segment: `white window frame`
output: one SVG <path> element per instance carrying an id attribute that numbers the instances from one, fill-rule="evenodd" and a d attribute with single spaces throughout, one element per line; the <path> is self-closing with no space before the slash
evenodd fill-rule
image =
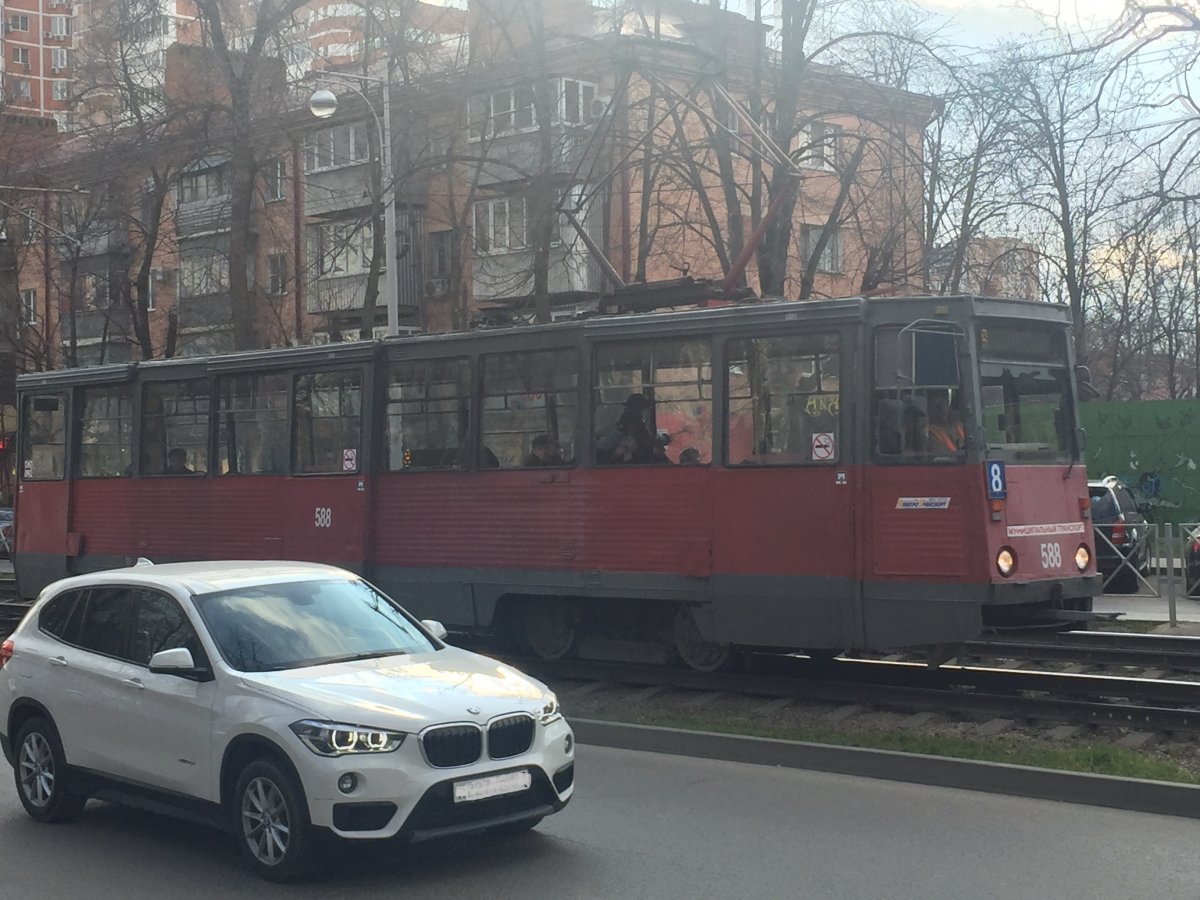
<path id="1" fill-rule="evenodd" d="M 473 224 L 476 252 L 483 254 L 496 254 L 528 250 L 528 221 L 526 200 L 523 196 L 506 197 L 477 201 L 473 207 Z M 514 222 L 520 222 L 519 226 L 514 228 Z"/>
<path id="2" fill-rule="evenodd" d="M 29 64 L 29 49 L 26 47 L 20 47 L 14 46 L 12 49 L 12 60 L 14 64 L 22 64 L 28 66 Z"/>
<path id="3" fill-rule="evenodd" d="M 63 80 L 53 80 L 51 83 L 51 98 L 55 101 L 64 102 L 70 99 L 70 82 Z"/>
<path id="4" fill-rule="evenodd" d="M 373 230 L 370 223 L 350 222 L 331 222 L 309 227 L 309 246 L 313 269 L 321 278 L 347 277 L 367 274 L 370 269 L 374 241 Z"/>
<path id="5" fill-rule="evenodd" d="M 67 37 L 70 33 L 69 18 L 64 15 L 51 15 L 49 18 L 49 32 L 52 37 L 57 37 L 62 38 Z"/>
<path id="6" fill-rule="evenodd" d="M 266 202 L 275 202 L 287 199 L 286 164 L 284 159 L 275 159 L 270 162 L 266 169 Z"/>
<path id="7" fill-rule="evenodd" d="M 205 253 L 185 256 L 180 259 L 179 298 L 186 298 L 212 296 L 227 293 L 229 289 L 229 264 L 227 255 L 216 250 Z"/>
<path id="8" fill-rule="evenodd" d="M 275 253 L 267 255 L 267 289 L 269 294 L 273 296 L 279 296 L 287 293 L 287 253 Z"/>
<path id="9" fill-rule="evenodd" d="M 66 48 L 55 47 L 51 49 L 51 67 L 61 70 L 69 69 L 69 54 Z"/>
<path id="10" fill-rule="evenodd" d="M 310 133 L 306 139 L 304 149 L 304 173 L 322 172 L 367 163 L 370 157 L 368 123 L 360 121 L 340 124 Z M 347 151 L 345 157 L 338 154 L 342 147 Z"/>
<path id="11" fill-rule="evenodd" d="M 19 100 L 32 101 L 32 93 L 30 80 L 26 78 L 13 78 L 12 80 L 14 97 Z"/>
<path id="12" fill-rule="evenodd" d="M 199 202 L 210 199 L 228 196 L 228 186 L 223 165 L 208 168 L 181 175 L 179 189 L 179 203 Z"/>
<path id="13" fill-rule="evenodd" d="M 25 15 L 10 15 L 7 20 L 10 31 L 28 33 L 29 31 L 29 17 Z"/>
<path id="14" fill-rule="evenodd" d="M 829 171 L 834 169 L 840 152 L 843 130 L 841 125 L 820 120 L 812 120 L 800 130 L 801 143 L 804 148 L 803 154 L 797 158 L 798 164 L 804 168 Z"/>
<path id="15" fill-rule="evenodd" d="M 469 139 L 475 141 L 536 131 L 538 124 L 533 84 L 522 84 L 485 95 L 471 98 L 468 105 Z M 597 84 L 577 78 L 556 77 L 549 82 L 554 93 L 554 108 L 552 124 L 585 124 L 591 120 L 590 102 L 598 95 Z M 574 93 L 576 108 L 574 117 L 568 117 L 568 91 Z"/>
<path id="16" fill-rule="evenodd" d="M 22 323 L 26 325 L 35 325 L 37 322 L 37 290 L 34 288 L 25 288 L 20 291 L 22 315 Z"/>
<path id="17" fill-rule="evenodd" d="M 816 272 L 830 274 L 842 274 L 841 230 L 835 226 L 832 231 L 832 235 L 821 256 L 817 261 Z M 812 255 L 812 250 L 824 229 L 825 225 L 810 225 L 806 224 L 801 226 L 801 247 L 804 258 L 803 262 L 806 266 Z"/>

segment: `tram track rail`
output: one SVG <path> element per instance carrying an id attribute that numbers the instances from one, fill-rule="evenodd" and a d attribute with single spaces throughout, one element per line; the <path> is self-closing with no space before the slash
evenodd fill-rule
<path id="1" fill-rule="evenodd" d="M 1121 727 L 1140 730 L 1200 734 L 1200 684 L 1170 680 L 998 669 L 951 665 L 932 670 L 918 663 L 846 660 L 821 665 L 791 657 L 757 658 L 750 672 L 704 673 L 655 667 L 576 660 L 547 663 L 529 659 L 513 660 L 524 669 L 562 689 L 566 700 L 576 690 L 642 691 L 655 687 L 695 694 L 722 694 L 838 705 L 857 705 L 907 713 L 930 712 L 966 717 L 999 717 L 1032 722 Z"/>
<path id="2" fill-rule="evenodd" d="M 1004 636 L 967 642 L 962 645 L 958 653 L 959 659 L 1011 659 L 1041 662 L 1059 662 L 1150 669 L 1163 669 L 1184 672 L 1200 672 L 1200 637 L 1112 632 L 1067 632 L 1052 636 L 1033 636 L 1026 638 Z"/>

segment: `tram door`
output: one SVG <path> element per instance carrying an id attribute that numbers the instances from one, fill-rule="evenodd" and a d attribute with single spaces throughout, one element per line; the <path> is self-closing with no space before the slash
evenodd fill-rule
<path id="1" fill-rule="evenodd" d="M 747 633 L 734 635 L 735 641 L 821 648 L 853 645 L 858 614 L 855 572 L 855 480 L 849 443 L 854 427 L 842 395 L 854 370 L 854 344 L 850 332 L 832 325 L 829 329 L 737 338 L 725 342 L 726 386 L 726 462 L 718 495 L 714 570 L 740 597 L 734 607 L 748 630 L 757 622 L 769 623 L 774 635 Z"/>
<path id="2" fill-rule="evenodd" d="M 324 562 L 362 572 L 365 566 L 369 487 L 366 473 L 367 421 L 363 405 L 368 393 L 366 366 L 355 365 L 337 369 L 296 373 L 292 377 L 291 440 L 291 472 L 281 501 L 283 557 Z"/>

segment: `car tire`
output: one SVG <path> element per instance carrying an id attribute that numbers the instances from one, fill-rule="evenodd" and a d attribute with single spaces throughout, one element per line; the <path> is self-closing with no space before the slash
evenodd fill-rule
<path id="1" fill-rule="evenodd" d="M 302 788 L 291 773 L 271 759 L 260 759 L 249 764 L 241 772 L 233 792 L 231 813 L 239 854 L 249 867 L 262 878 L 275 882 L 293 881 L 308 875 L 316 868 L 315 849 L 317 833 L 309 818 L 307 802 Z"/>
<path id="2" fill-rule="evenodd" d="M 47 718 L 35 717 L 26 721 L 17 732 L 12 748 L 14 763 L 14 778 L 19 799 L 29 816 L 39 823 L 59 823 L 71 821 L 79 815 L 88 800 L 86 794 L 72 790 L 71 781 L 61 742 L 56 730 Z"/>

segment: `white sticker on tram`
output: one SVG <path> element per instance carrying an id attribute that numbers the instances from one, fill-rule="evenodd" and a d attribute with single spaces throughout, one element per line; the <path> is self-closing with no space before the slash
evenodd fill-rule
<path id="1" fill-rule="evenodd" d="M 948 509 L 951 498 L 947 497 L 899 497 L 895 509 Z"/>
<path id="2" fill-rule="evenodd" d="M 1069 534 L 1085 534 L 1084 522 L 1069 522 L 1067 523 L 1024 525 L 1009 525 L 1006 530 L 1007 537 L 1018 537 Z"/>

